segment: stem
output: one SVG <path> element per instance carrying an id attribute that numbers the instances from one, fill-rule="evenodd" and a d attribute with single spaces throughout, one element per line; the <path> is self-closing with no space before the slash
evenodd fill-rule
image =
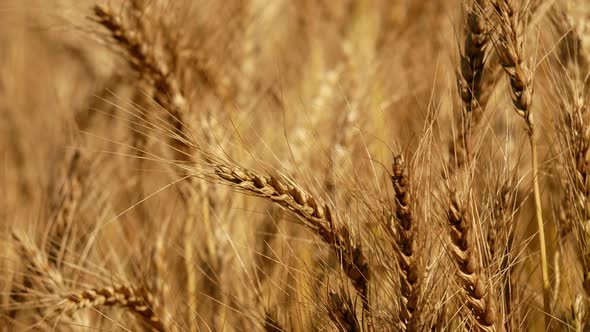
<path id="1" fill-rule="evenodd" d="M 548 266 L 546 245 L 544 229 L 544 224 L 542 214 L 542 208 L 540 190 L 538 180 L 538 172 L 537 151 L 535 141 L 535 133 L 533 123 L 532 114 L 529 119 L 529 140 L 531 148 L 532 157 L 533 179 L 535 204 L 535 208 L 539 237 L 539 242 L 541 253 L 541 263 L 543 283 L 544 322 L 546 331 L 549 330 L 550 325 L 551 301 L 550 286 Z"/>

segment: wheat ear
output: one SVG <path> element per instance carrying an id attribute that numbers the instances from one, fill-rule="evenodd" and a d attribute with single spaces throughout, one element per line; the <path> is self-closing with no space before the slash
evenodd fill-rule
<path id="1" fill-rule="evenodd" d="M 452 192 L 448 208 L 448 219 L 452 244 L 451 248 L 453 257 L 457 263 L 458 269 L 458 276 L 462 283 L 467 296 L 467 306 L 472 312 L 479 328 L 485 331 L 494 331 L 497 318 L 497 310 L 494 299 L 487 288 L 483 275 L 481 272 L 480 261 L 476 246 L 473 242 L 472 225 L 469 219 L 465 208 L 456 193 Z"/>
<path id="2" fill-rule="evenodd" d="M 483 76 L 485 69 L 488 52 L 487 47 L 489 43 L 489 32 L 482 0 L 474 0 L 469 2 L 467 12 L 465 27 L 465 37 L 463 49 L 461 50 L 460 72 L 457 73 L 457 79 L 458 87 L 462 103 L 463 114 L 462 119 L 462 128 L 458 140 L 464 149 L 464 151 L 457 150 L 456 142 L 452 142 L 451 151 L 453 156 L 458 157 L 457 166 L 462 166 L 465 162 L 471 160 L 471 134 L 475 112 L 477 121 L 481 118 L 481 114 L 490 94 L 485 90 L 490 90 L 490 82 L 482 81 Z"/>
<path id="3" fill-rule="evenodd" d="M 402 303 L 401 312 L 402 328 L 405 330 L 411 330 L 415 329 L 416 318 L 414 316 L 414 312 L 417 306 L 419 294 L 418 285 L 418 281 L 420 273 L 417 258 L 416 248 L 417 244 L 415 236 L 417 229 L 412 211 L 410 189 L 410 181 L 402 156 L 396 155 L 392 165 L 392 174 L 391 179 L 395 195 L 395 213 L 396 217 L 395 230 L 389 228 L 390 234 L 396 241 L 397 248 L 398 264 L 401 270 L 400 278 L 401 286 Z"/>
<path id="4" fill-rule="evenodd" d="M 127 309 L 141 319 L 155 331 L 165 331 L 165 327 L 157 315 L 155 315 L 152 297 L 145 289 L 127 285 L 120 285 L 122 286 L 86 289 L 64 296 L 62 303 L 64 312 L 71 312 L 87 308 L 93 308 L 103 306 L 119 306 Z"/>
<path id="5" fill-rule="evenodd" d="M 524 16 L 522 12 L 516 11 L 509 0 L 493 1 L 494 9 L 499 19 L 499 32 L 498 40 L 495 45 L 502 65 L 510 83 L 513 105 L 518 115 L 524 119 L 529 140 L 531 152 L 535 208 L 541 254 L 541 263 L 543 286 L 543 299 L 545 315 L 545 328 L 549 329 L 551 316 L 551 294 L 545 236 L 539 180 L 537 148 L 535 141 L 535 128 L 532 110 L 533 83 L 531 74 L 524 64 L 523 53 L 523 42 L 518 33 L 518 20 Z"/>
<path id="6" fill-rule="evenodd" d="M 355 310 L 355 306 L 353 301 L 342 288 L 339 293 L 332 291 L 329 292 L 327 301 L 328 311 L 328 315 L 337 327 L 338 330 L 342 332 L 362 332 Z"/>
<path id="7" fill-rule="evenodd" d="M 160 59 L 154 54 L 153 49 L 145 40 L 146 36 L 140 31 L 136 31 L 124 24 L 121 18 L 115 14 L 109 6 L 94 5 L 94 13 L 96 21 L 110 32 L 112 38 L 125 50 L 129 64 L 139 73 L 145 75 L 144 78 L 153 85 L 157 92 L 155 97 L 158 102 L 165 106 L 172 112 L 174 109 L 183 108 L 185 104 L 185 99 L 180 90 L 178 81 L 165 62 Z"/>
<path id="8" fill-rule="evenodd" d="M 178 80 L 165 61 L 156 55 L 152 47 L 147 43 L 144 29 L 134 29 L 126 24 L 111 8 L 105 5 L 95 5 L 93 8 L 95 21 L 106 29 L 116 43 L 125 53 L 127 62 L 140 76 L 146 82 L 153 87 L 153 97 L 156 102 L 164 107 L 169 114 L 169 121 L 173 129 L 171 134 L 173 150 L 180 155 L 182 161 L 188 155 L 186 151 L 189 147 L 183 121 L 183 113 L 186 107 L 186 100 L 181 90 Z"/>
<path id="9" fill-rule="evenodd" d="M 137 18 L 137 13 L 141 11 L 142 1 L 133 1 L 132 10 L 139 28 L 134 30 L 108 7 L 98 5 L 94 6 L 94 15 L 97 22 L 108 30 L 115 41 L 126 53 L 129 64 L 145 81 L 153 87 L 155 101 L 162 106 L 169 112 L 168 121 L 172 129 L 170 145 L 177 160 L 184 163 L 193 164 L 195 154 L 192 146 L 189 142 L 184 118 L 186 111 L 186 101 L 172 68 L 156 54 L 146 41 L 145 31 L 142 20 Z M 196 188 L 197 184 L 191 176 L 180 184 L 181 196 L 188 210 L 187 220 L 184 225 L 186 236 L 184 242 L 185 267 L 187 272 L 187 287 L 189 295 L 189 312 L 191 323 L 191 331 L 196 331 L 197 327 L 196 318 L 192 314 L 197 306 L 196 276 L 193 265 L 195 260 L 195 253 L 193 240 L 190 235 L 194 232 L 197 219 L 196 210 L 199 205 L 203 206 L 204 216 L 203 221 L 209 233 L 211 233 L 208 209 L 209 202 L 207 197 L 199 202 Z M 210 255 L 214 252 L 210 241 L 207 248 Z M 176 54 L 168 54 L 172 57 Z"/>
<path id="10" fill-rule="evenodd" d="M 360 244 L 353 241 L 352 237 L 348 228 L 345 224 L 336 224 L 329 207 L 294 185 L 288 185 L 275 176 L 262 175 L 250 170 L 237 166 L 231 168 L 220 164 L 215 167 L 215 175 L 226 183 L 245 191 L 267 199 L 296 215 L 300 223 L 320 236 L 323 241 L 333 249 L 344 271 L 355 287 L 362 299 L 364 307 L 368 310 L 368 281 L 370 277 L 370 272 L 368 262 Z"/>

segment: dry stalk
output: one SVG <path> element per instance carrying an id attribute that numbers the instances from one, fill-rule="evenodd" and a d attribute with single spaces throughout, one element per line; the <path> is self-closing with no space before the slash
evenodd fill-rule
<path id="1" fill-rule="evenodd" d="M 215 168 L 215 174 L 217 178 L 244 191 L 267 199 L 296 215 L 301 224 L 320 236 L 323 241 L 334 251 L 342 268 L 355 287 L 362 299 L 364 307 L 367 311 L 369 307 L 368 288 L 370 273 L 368 262 L 360 244 L 354 241 L 347 226 L 343 224 L 337 225 L 328 206 L 322 204 L 317 199 L 301 190 L 295 185 L 287 185 L 277 177 L 262 175 L 250 170 L 237 166 L 231 168 L 224 165 L 218 164 Z"/>
<path id="2" fill-rule="evenodd" d="M 165 327 L 154 311 L 153 301 L 151 295 L 144 289 L 131 286 L 122 285 L 122 286 L 88 289 L 64 296 L 62 303 L 63 307 L 62 312 L 71 312 L 87 308 L 94 308 L 104 306 L 117 306 L 125 308 L 142 320 L 146 324 L 156 331 L 166 331 Z"/>
<path id="3" fill-rule="evenodd" d="M 468 218 L 466 209 L 459 199 L 456 193 L 452 192 L 448 208 L 448 219 L 452 244 L 451 248 L 453 257 L 456 262 L 458 267 L 457 272 L 458 276 L 462 283 L 466 296 L 467 307 L 470 309 L 479 328 L 485 331 L 491 331 L 495 330 L 498 313 L 493 296 L 486 284 L 480 265 L 480 258 L 473 238 L 472 229 L 472 223 Z"/>
<path id="4" fill-rule="evenodd" d="M 535 126 L 531 107 L 533 92 L 533 77 L 530 71 L 524 64 L 523 41 L 518 32 L 519 20 L 526 17 L 526 10 L 516 11 L 509 0 L 499 0 L 492 3 L 499 20 L 499 34 L 495 45 L 499 56 L 500 61 L 509 80 L 512 94 L 512 101 L 517 114 L 523 118 L 525 122 L 531 150 L 533 184 L 534 188 L 535 211 L 537 222 L 539 241 L 541 253 L 541 263 L 543 286 L 543 296 L 545 324 L 546 329 L 550 327 L 551 313 L 551 294 L 544 225 L 542 213 L 542 206 L 538 175 L 538 159 L 535 138 Z"/>

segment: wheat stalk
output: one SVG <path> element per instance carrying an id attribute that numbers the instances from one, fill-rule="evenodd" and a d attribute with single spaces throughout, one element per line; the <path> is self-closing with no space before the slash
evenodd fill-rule
<path id="1" fill-rule="evenodd" d="M 533 92 L 533 85 L 532 76 L 524 64 L 523 53 L 523 39 L 518 35 L 519 20 L 525 17 L 524 13 L 515 10 L 510 1 L 506 0 L 493 1 L 493 6 L 499 20 L 499 31 L 498 40 L 495 44 L 500 60 L 510 84 L 513 105 L 518 115 L 524 119 L 531 149 L 531 156 L 535 210 L 541 254 L 541 263 L 543 286 L 543 299 L 545 315 L 545 326 L 548 330 L 550 325 L 551 305 L 551 294 L 544 223 L 542 213 L 542 207 L 539 180 L 537 148 L 535 141 L 535 125 L 531 107 Z"/>

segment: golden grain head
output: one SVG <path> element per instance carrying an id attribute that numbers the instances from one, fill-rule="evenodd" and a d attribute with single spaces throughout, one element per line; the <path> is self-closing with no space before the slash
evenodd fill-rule
<path id="1" fill-rule="evenodd" d="M 4 235 L 0 266 L 0 331 L 80 331 L 90 329 L 133 331 L 455 331 L 586 331 L 590 320 L 590 201 L 589 12 L 584 1 L 437 0 L 423 1 L 199 0 L 62 1 L 6 0 L 0 6 L 0 233 Z"/>

